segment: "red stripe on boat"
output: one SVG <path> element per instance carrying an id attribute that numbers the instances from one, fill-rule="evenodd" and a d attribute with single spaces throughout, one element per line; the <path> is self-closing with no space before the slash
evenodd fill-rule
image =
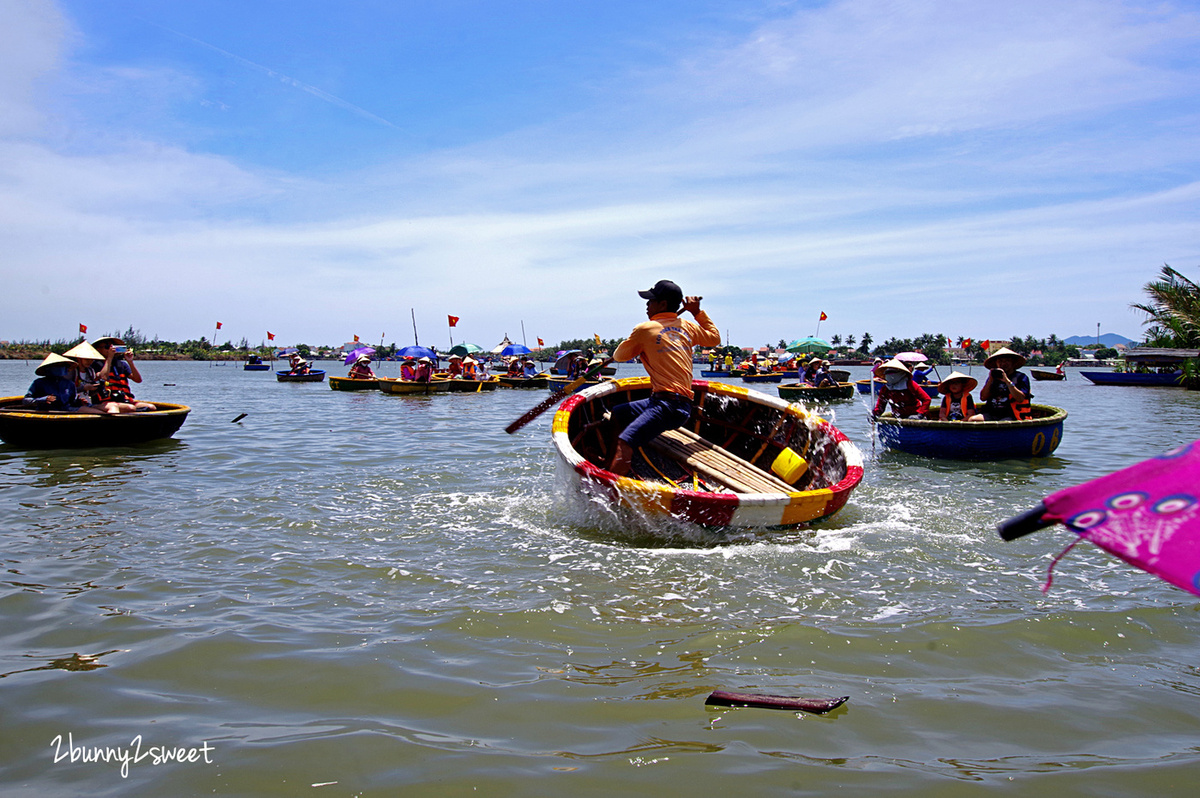
<path id="1" fill-rule="evenodd" d="M 565 399 L 559 408 L 559 412 L 564 411 L 570 411 L 584 401 L 582 396 L 580 394 L 576 393 Z"/>
<path id="2" fill-rule="evenodd" d="M 706 492 L 678 491 L 672 496 L 671 514 L 698 524 L 716 526 L 728 526 L 740 502 L 735 494 L 721 494 Z"/>

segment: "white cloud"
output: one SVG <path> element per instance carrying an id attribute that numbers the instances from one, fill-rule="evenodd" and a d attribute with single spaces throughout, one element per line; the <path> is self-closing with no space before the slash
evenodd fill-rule
<path id="1" fill-rule="evenodd" d="M 66 336 L 80 320 L 103 330 L 134 325 L 172 339 L 205 335 L 218 316 L 234 339 L 271 329 L 290 341 L 331 342 L 380 329 L 406 341 L 408 307 L 432 336 L 447 312 L 464 317 L 462 334 L 483 344 L 520 328 L 552 341 L 584 334 L 623 335 L 642 312 L 634 291 L 666 275 L 703 294 L 720 326 L 755 344 L 811 332 L 809 319 L 826 310 L 831 332 L 909 335 L 932 331 L 988 335 L 1074 333 L 1104 317 L 1106 328 L 1137 332 L 1125 308 L 1161 261 L 1200 255 L 1195 219 L 1197 134 L 1191 101 L 1199 73 L 1181 42 L 1196 35 L 1196 18 L 1173 7 L 1101 2 L 1035 3 L 837 2 L 768 23 L 736 47 L 684 56 L 675 72 L 646 75 L 609 105 L 460 151 L 432 153 L 356 173 L 320 177 L 278 174 L 116 128 L 101 128 L 95 141 L 36 140 L 29 125 L 43 114 L 34 86 L 61 63 L 67 28 L 50 4 L 33 4 L 5 30 L 29 45 L 0 84 L 0 99 L 25 126 L 0 131 L 0 246 L 10 289 L 0 301 L 5 338 Z M 79 67 L 70 82 L 117 92 L 124 83 L 152 95 L 187 89 L 191 77 L 130 66 Z M 51 297 L 58 309 L 31 313 L 29 298 Z M 118 303 L 98 302 L 110 280 L 122 286 Z"/>

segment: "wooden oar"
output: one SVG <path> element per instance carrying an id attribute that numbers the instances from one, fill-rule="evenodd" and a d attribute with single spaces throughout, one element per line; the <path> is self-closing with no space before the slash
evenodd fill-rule
<path id="1" fill-rule="evenodd" d="M 506 427 L 506 432 L 511 434 L 522 428 L 531 421 L 570 394 L 577 388 L 600 372 L 604 367 L 613 362 L 610 357 L 588 370 L 581 376 L 568 384 Z"/>

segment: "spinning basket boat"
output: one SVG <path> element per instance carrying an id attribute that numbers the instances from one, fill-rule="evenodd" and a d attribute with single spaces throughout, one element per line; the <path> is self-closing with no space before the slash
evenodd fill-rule
<path id="1" fill-rule="evenodd" d="M 650 396 L 648 376 L 611 381 L 566 398 L 555 416 L 552 436 L 558 455 L 569 468 L 572 487 L 617 507 L 629 508 L 649 516 L 669 516 L 712 527 L 790 527 L 827 517 L 840 510 L 863 477 L 862 456 L 837 428 L 799 406 L 735 385 L 694 379 L 693 419 L 682 427 L 663 434 L 634 453 L 632 474 L 621 478 L 604 468 L 616 446 L 617 427 L 604 415 L 613 405 Z"/>

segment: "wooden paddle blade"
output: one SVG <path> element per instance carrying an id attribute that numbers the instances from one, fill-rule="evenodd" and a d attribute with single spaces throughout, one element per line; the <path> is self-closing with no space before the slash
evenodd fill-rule
<path id="1" fill-rule="evenodd" d="M 1044 503 L 1039 502 L 1037 506 L 1018 515 L 1000 522 L 997 526 L 998 533 L 1003 540 L 1010 541 L 1053 525 L 1057 522 L 1044 520 L 1043 516 L 1048 511 Z"/>
<path id="2" fill-rule="evenodd" d="M 848 700 L 849 696 L 830 699 L 815 699 L 787 696 L 768 695 L 715 690 L 707 698 L 705 704 L 717 706 L 764 708 L 807 712 L 821 714 L 828 712 L 842 705 Z"/>
<path id="3" fill-rule="evenodd" d="M 577 388 L 613 361 L 610 357 L 590 369 L 581 376 L 540 403 L 505 428 L 506 433 L 513 434 L 538 416 L 570 394 Z"/>

